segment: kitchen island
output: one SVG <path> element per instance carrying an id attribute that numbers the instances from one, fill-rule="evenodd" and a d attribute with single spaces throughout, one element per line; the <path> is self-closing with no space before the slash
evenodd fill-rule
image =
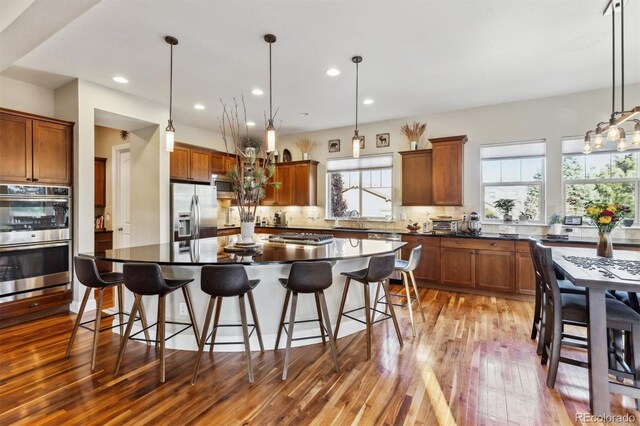
<path id="1" fill-rule="evenodd" d="M 260 283 L 253 292 L 264 341 L 265 348 L 273 348 L 285 295 L 285 291 L 277 279 L 287 277 L 292 263 L 298 261 L 330 261 L 333 266 L 333 285 L 325 291 L 329 314 L 335 324 L 344 282 L 341 272 L 366 268 L 370 257 L 378 254 L 395 253 L 407 243 L 361 239 L 347 239 L 337 238 L 324 246 L 275 243 L 268 242 L 268 235 L 256 234 L 253 239 L 262 244 L 259 254 L 250 255 L 228 254 L 223 248 L 236 242 L 237 236 L 210 238 L 185 242 L 168 243 L 109 250 L 81 255 L 103 261 L 113 262 L 117 265 L 129 262 L 146 262 L 160 264 L 165 276 L 176 278 L 191 277 L 195 281 L 189 285 L 197 321 L 201 328 L 209 296 L 200 290 L 200 270 L 203 265 L 218 264 L 244 264 L 250 279 L 261 279 Z M 221 327 L 216 338 L 215 351 L 243 351 L 241 327 Z M 175 292 L 167 296 L 167 319 L 183 321 L 188 319 L 182 293 Z M 317 316 L 315 300 L 311 295 L 301 295 L 298 304 L 296 321 L 315 320 Z M 237 300 L 229 298 L 222 305 L 220 324 L 241 324 Z M 190 329 L 167 342 L 167 348 L 191 350 L 198 350 Z M 316 336 L 319 332 L 317 321 L 296 325 L 296 338 Z M 364 306 L 363 292 L 354 287 L 347 298 L 346 310 Z M 341 324 L 340 337 L 363 330 L 365 326 L 346 317 Z M 144 298 L 146 314 L 151 323 L 157 314 L 157 298 Z M 320 337 L 293 341 L 293 347 L 321 342 Z M 125 292 L 125 306 L 128 311 L 133 303 L 133 294 Z M 252 349 L 258 350 L 257 338 L 254 333 L 252 337 Z M 140 331 L 139 323 L 135 324 L 133 332 Z M 173 334 L 173 330 L 167 325 L 167 335 Z M 371 286 L 372 296 L 376 286 Z M 113 332 L 118 332 L 120 327 L 115 327 Z M 364 319 L 364 310 L 359 315 Z"/>

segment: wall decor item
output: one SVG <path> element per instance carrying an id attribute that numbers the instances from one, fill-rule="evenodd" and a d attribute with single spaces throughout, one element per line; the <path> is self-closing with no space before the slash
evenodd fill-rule
<path id="1" fill-rule="evenodd" d="M 292 157 L 290 152 L 288 149 L 284 149 L 282 157 L 282 161 L 284 162 L 288 162 L 292 161 Z"/>
<path id="2" fill-rule="evenodd" d="M 340 152 L 340 139 L 336 139 L 332 140 L 329 140 L 328 143 L 328 150 L 330 153 L 333 152 Z"/>
<path id="3" fill-rule="evenodd" d="M 384 133 L 382 134 L 377 134 L 376 137 L 376 147 L 379 148 L 389 147 L 390 145 L 390 134 L 388 133 Z"/>
<path id="4" fill-rule="evenodd" d="M 425 132 L 427 127 L 427 123 L 420 123 L 416 121 L 412 124 L 405 123 L 401 128 L 401 132 L 406 138 L 410 143 L 410 150 L 417 150 L 418 143 L 420 139 Z"/>
<path id="5" fill-rule="evenodd" d="M 364 150 L 365 148 L 365 136 L 360 136 L 360 143 L 359 148 L 360 150 Z"/>

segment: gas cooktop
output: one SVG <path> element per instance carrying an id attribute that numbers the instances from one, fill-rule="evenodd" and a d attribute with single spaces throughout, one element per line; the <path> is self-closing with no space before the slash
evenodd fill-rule
<path id="1" fill-rule="evenodd" d="M 269 235 L 269 242 L 286 243 L 298 244 L 307 245 L 322 245 L 331 243 L 334 239 L 333 235 L 324 234 L 302 233 L 283 233 L 279 234 Z"/>

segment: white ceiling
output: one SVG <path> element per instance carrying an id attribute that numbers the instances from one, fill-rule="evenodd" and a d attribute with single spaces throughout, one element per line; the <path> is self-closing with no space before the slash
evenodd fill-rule
<path id="1" fill-rule="evenodd" d="M 96 4 L 6 69 L 15 78 L 28 69 L 88 80 L 168 105 L 169 47 L 162 38 L 172 34 L 181 41 L 174 51 L 174 121 L 217 131 L 221 98 L 229 101 L 244 94 L 249 116 L 261 126 L 268 103 L 268 46 L 261 37 L 272 31 L 279 39 L 273 46 L 274 106 L 280 108 L 276 122 L 288 133 L 350 125 L 354 120 L 354 67 L 350 58 L 357 53 L 365 58 L 360 67 L 360 98 L 374 98 L 374 105 L 360 106 L 361 123 L 536 98 L 608 87 L 611 81 L 611 20 L 601 15 L 607 0 L 492 0 L 420 1 L 398 0 L 136 0 L 91 0 Z M 640 83 L 640 0 L 626 3 L 626 83 Z M 85 0 L 64 0 L 59 2 L 36 0 L 40 7 L 49 6 L 53 14 L 64 3 L 89 3 Z M 120 85 L 110 79 L 118 73 L 128 77 L 130 84 Z M 341 69 L 342 75 L 331 78 L 324 73 L 330 66 Z M 256 86 L 266 91 L 263 97 L 255 97 L 249 92 Z M 206 111 L 195 111 L 192 106 L 198 102 L 207 105 Z M 39 26 L 35 17 L 21 25 Z"/>

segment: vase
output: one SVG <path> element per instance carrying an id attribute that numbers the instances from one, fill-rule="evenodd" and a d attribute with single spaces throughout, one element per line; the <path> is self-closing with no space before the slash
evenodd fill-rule
<path id="1" fill-rule="evenodd" d="M 560 235 L 562 231 L 562 224 L 558 223 L 554 224 L 551 224 L 549 227 L 549 234 L 554 235 Z"/>
<path id="2" fill-rule="evenodd" d="M 503 217 L 503 221 L 505 222 L 509 222 L 509 223 L 513 221 L 513 216 L 510 214 L 504 214 Z"/>
<path id="3" fill-rule="evenodd" d="M 416 141 L 411 141 L 410 144 L 410 150 L 417 150 L 417 148 L 418 142 Z"/>
<path id="4" fill-rule="evenodd" d="M 303 153 L 303 160 L 310 160 L 310 153 L 305 153 L 307 152 Z"/>
<path id="5" fill-rule="evenodd" d="M 252 221 L 248 222 L 241 222 L 241 229 L 242 243 L 249 243 L 253 242 L 253 236 L 255 232 L 255 223 Z"/>
<path id="6" fill-rule="evenodd" d="M 613 251 L 611 238 L 609 232 L 599 232 L 599 238 L 597 246 L 597 256 L 610 258 L 613 257 Z"/>

